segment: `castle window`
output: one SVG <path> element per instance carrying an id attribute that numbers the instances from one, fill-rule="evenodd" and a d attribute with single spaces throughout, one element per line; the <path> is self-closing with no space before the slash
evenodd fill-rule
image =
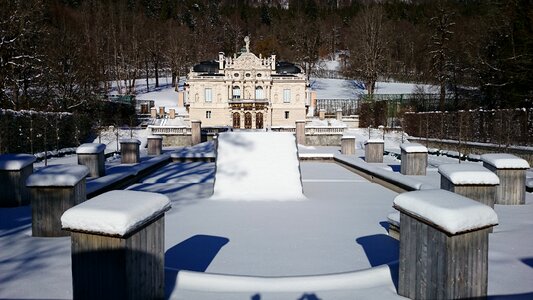
<path id="1" fill-rule="evenodd" d="M 257 88 L 256 86 L 255 93 L 255 99 L 264 99 L 264 97 L 263 88 L 259 86 Z"/>
<path id="2" fill-rule="evenodd" d="M 235 78 L 239 77 L 239 73 L 234 73 L 234 77 L 237 77 Z"/>
<path id="3" fill-rule="evenodd" d="M 285 119 L 289 119 L 289 111 L 285 111 Z"/>
<path id="4" fill-rule="evenodd" d="M 232 99 L 240 99 L 241 97 L 241 91 L 239 87 L 238 86 L 234 86 L 232 90 Z"/>
<path id="5" fill-rule="evenodd" d="M 210 88 L 205 88 L 204 93 L 205 102 L 212 102 L 212 89 Z"/>
<path id="6" fill-rule="evenodd" d="M 261 75 L 263 74 L 259 73 L 255 76 L 259 78 L 263 76 Z"/>
<path id="7" fill-rule="evenodd" d="M 210 119 L 211 117 L 211 111 L 206 111 L 206 119 Z"/>
<path id="8" fill-rule="evenodd" d="M 284 103 L 289 103 L 291 100 L 291 93 L 290 89 L 284 89 L 283 92 L 283 99 Z"/>

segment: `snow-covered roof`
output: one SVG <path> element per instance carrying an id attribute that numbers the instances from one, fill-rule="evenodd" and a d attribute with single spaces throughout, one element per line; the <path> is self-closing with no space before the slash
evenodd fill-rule
<path id="1" fill-rule="evenodd" d="M 36 172 L 29 176 L 26 182 L 26 186 L 31 187 L 45 187 L 49 186 L 53 187 L 74 186 L 80 182 L 84 178 L 89 174 L 89 170 L 86 166 L 80 165 L 53 165 L 51 166 L 45 167 Z"/>
<path id="2" fill-rule="evenodd" d="M 106 146 L 105 144 L 95 143 L 86 143 L 81 145 L 76 149 L 76 153 L 79 154 L 94 154 L 102 152 L 105 150 Z"/>
<path id="3" fill-rule="evenodd" d="M 121 190 L 107 192 L 82 203 L 66 211 L 61 217 L 61 221 L 63 229 L 113 235 L 123 236 L 135 230 L 142 225 L 169 209 L 171 205 L 167 196 L 157 193 Z"/>
<path id="4" fill-rule="evenodd" d="M 147 136 L 147 139 L 163 139 L 163 137 L 158 135 L 151 135 Z"/>
<path id="5" fill-rule="evenodd" d="M 427 190 L 410 192 L 399 194 L 394 200 L 394 207 L 402 211 L 415 216 L 425 221 L 433 224 L 445 231 L 452 234 L 473 230 L 498 224 L 498 217 L 492 208 L 473 200 L 451 192 L 439 189 L 440 190 Z"/>
<path id="6" fill-rule="evenodd" d="M 400 145 L 400 147 L 401 149 L 408 153 L 427 153 L 428 151 L 426 147 L 420 144 L 416 143 L 404 143 Z"/>
<path id="7" fill-rule="evenodd" d="M 478 185 L 498 185 L 500 182 L 498 176 L 494 173 L 489 170 L 478 164 L 466 163 L 461 164 L 443 164 L 438 167 L 439 173 L 445 177 L 454 184 L 459 185 L 477 184 Z"/>
<path id="8" fill-rule="evenodd" d="M 501 154 L 485 154 L 481 155 L 481 159 L 486 163 L 493 166 L 498 169 L 526 169 L 530 168 L 530 167 L 527 161 L 511 154 L 499 153 Z"/>
<path id="9" fill-rule="evenodd" d="M 21 170 L 23 168 L 31 164 L 36 160 L 35 156 L 28 154 L 4 154 L 0 156 L 0 170 L 13 171 Z"/>
<path id="10" fill-rule="evenodd" d="M 346 139 L 354 139 L 355 141 L 356 137 L 355 136 L 345 135 L 344 134 L 341 138 L 341 140 Z"/>
<path id="11" fill-rule="evenodd" d="M 120 143 L 122 144 L 123 143 L 132 143 L 141 144 L 141 142 L 137 139 L 120 139 Z"/>

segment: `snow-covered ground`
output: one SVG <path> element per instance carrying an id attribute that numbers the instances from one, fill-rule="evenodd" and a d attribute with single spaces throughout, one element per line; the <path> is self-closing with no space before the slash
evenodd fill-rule
<path id="1" fill-rule="evenodd" d="M 314 78 L 310 79 L 311 90 L 316 91 L 318 99 L 351 99 L 358 98 L 362 95 L 367 94 L 367 91 L 361 83 L 353 80 L 345 79 L 336 79 Z M 376 87 L 375 94 L 410 94 L 414 93 L 420 89 L 422 89 L 427 93 L 437 93 L 437 87 L 431 85 L 407 83 L 393 82 L 377 82 Z"/>
<path id="2" fill-rule="evenodd" d="M 165 217 L 165 264 L 166 296 L 174 299 L 400 299 L 396 292 L 399 243 L 386 234 L 388 213 L 393 212 L 392 201 L 397 194 L 333 163 L 300 162 L 301 180 L 306 201 L 211 201 L 217 170 L 215 163 L 192 162 L 188 163 L 170 163 L 127 189 L 160 193 L 170 197 L 172 208 Z M 0 208 L 0 299 L 72 299 L 70 241 L 69 237 L 51 238 L 35 238 L 31 236 L 31 207 Z M 526 204 L 519 206 L 494 206 L 500 223 L 489 236 L 489 299 L 533 299 L 533 193 L 527 193 Z M 354 98 L 354 83 L 347 80 L 320 79 L 313 82 L 319 98 Z M 459 162 L 454 158 L 430 155 L 427 176 L 409 176 L 436 187 L 440 186 L 439 165 Z M 345 134 L 355 136 L 357 141 L 356 157 L 364 157 L 363 142 L 368 139 L 383 138 L 383 133 L 377 129 L 354 129 Z M 156 106 L 173 107 L 171 101 L 177 101 L 177 95 L 171 87 L 139 96 L 157 101 Z M 298 145 L 298 152 L 315 155 L 339 153 L 340 147 L 318 147 Z M 405 138 L 401 132 L 385 134 L 385 148 L 394 152 Z M 93 142 L 105 142 L 108 151 L 116 151 L 116 131 L 109 129 Z M 378 88 L 385 93 L 412 91 L 415 85 L 379 83 Z M 381 167 L 398 173 L 400 163 L 394 156 L 386 156 Z M 49 160 L 48 164 L 77 164 L 76 155 Z M 178 149 L 180 155 L 187 156 L 187 151 L 214 151 L 211 145 Z M 148 131 L 134 129 L 133 137 L 141 140 L 142 156 Z M 108 169 L 125 167 L 113 160 L 106 163 Z M 119 130 L 119 138 L 130 138 L 130 130 Z M 238 292 L 219 292 L 230 287 Z M 249 286 L 262 286 L 262 292 Z M 282 166 L 272 173 L 283 172 Z M 36 168 L 44 166 L 41 161 Z M 249 168 L 258 167 L 250 163 Z"/>
<path id="3" fill-rule="evenodd" d="M 166 294 L 171 299 L 397 299 L 395 286 L 399 242 L 386 235 L 386 220 L 396 193 L 363 178 L 334 163 L 302 162 L 300 166 L 304 193 L 308 201 L 209 201 L 215 180 L 215 163 L 196 162 L 192 163 L 171 163 L 128 189 L 162 193 L 170 198 L 173 207 L 166 215 L 165 240 Z M 27 206 L 16 208 L 0 208 L 0 298 L 20 299 L 35 298 L 70 299 L 72 294 L 70 266 L 70 242 L 68 237 L 54 238 L 31 238 L 31 209 Z M 533 194 L 527 193 L 526 206 L 495 206 L 500 223 L 490 236 L 489 253 L 489 293 L 491 299 L 530 299 L 533 295 L 533 240 L 529 238 L 533 233 Z M 435 168 L 442 163 L 457 163 L 456 159 L 431 155 L 427 176 L 410 176 L 438 187 L 441 180 Z M 321 147 L 299 146 L 300 153 L 339 153 L 339 147 Z M 384 137 L 388 147 L 398 150 L 401 139 L 400 133 Z M 399 163 L 394 157 L 386 156 L 384 165 L 397 172 Z M 361 140 L 368 138 L 367 130 L 362 129 L 351 132 Z M 55 162 L 73 163 L 70 158 L 59 158 Z M 358 149 L 355 157 L 364 156 L 364 150 Z M 261 286 L 263 291 L 251 291 L 254 285 Z M 379 131 L 371 132 L 371 138 L 379 137 Z M 230 287 L 238 292 L 219 292 Z M 286 280 L 270 278 L 293 276 Z M 314 290 L 308 287 L 316 282 Z"/>

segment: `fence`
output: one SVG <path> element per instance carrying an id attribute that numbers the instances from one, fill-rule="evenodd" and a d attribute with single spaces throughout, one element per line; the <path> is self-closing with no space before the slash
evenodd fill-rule
<path id="1" fill-rule="evenodd" d="M 525 109 L 513 109 L 485 110 L 481 109 L 465 111 L 449 112 L 424 112 L 416 113 L 408 112 L 404 114 L 404 130 L 410 135 L 421 137 L 485 143 L 500 145 L 512 145 L 533 146 L 533 108 Z"/>
<path id="2" fill-rule="evenodd" d="M 90 124 L 86 124 L 86 118 L 70 113 L 36 112 L 38 111 L 15 111 L 8 109 L 0 109 L 0 153 L 34 153 L 49 150 L 78 146 L 81 138 L 86 136 L 90 129 Z"/>
<path id="3" fill-rule="evenodd" d="M 338 109 L 342 109 L 342 114 L 346 116 L 351 115 L 355 115 L 359 114 L 360 104 L 360 99 L 317 99 L 317 106 L 315 110 L 315 116 L 318 116 L 319 111 L 323 109 L 327 112 L 325 114 L 334 115 Z"/>

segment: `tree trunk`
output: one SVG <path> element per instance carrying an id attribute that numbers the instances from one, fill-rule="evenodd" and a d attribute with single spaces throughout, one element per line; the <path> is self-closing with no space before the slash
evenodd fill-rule
<path id="1" fill-rule="evenodd" d="M 445 111 L 445 106 L 446 92 L 445 85 L 446 84 L 442 83 L 440 85 L 440 90 L 439 107 L 440 111 Z"/>
<path id="2" fill-rule="evenodd" d="M 155 77 L 155 87 L 158 88 L 159 86 L 159 79 L 158 64 L 158 60 L 157 57 L 154 61 Z"/>
<path id="3" fill-rule="evenodd" d="M 149 67 L 148 60 L 145 60 L 145 66 L 146 70 L 145 68 L 146 82 L 146 91 L 149 92 Z"/>
<path id="4" fill-rule="evenodd" d="M 176 79 L 177 75 L 176 71 L 173 70 L 172 73 L 172 87 L 176 87 L 177 84 Z"/>

